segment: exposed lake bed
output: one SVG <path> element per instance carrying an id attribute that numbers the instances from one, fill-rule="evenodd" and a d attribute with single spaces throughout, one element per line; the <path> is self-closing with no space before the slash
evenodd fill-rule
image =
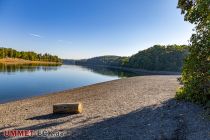
<path id="1" fill-rule="evenodd" d="M 191 103 L 175 101 L 174 97 L 176 92 L 176 88 L 180 86 L 177 80 L 177 76 L 162 76 L 156 75 L 154 76 L 141 76 L 126 78 L 105 82 L 83 87 L 51 94 L 40 96 L 3 104 L 0 105 L 0 133 L 2 134 L 5 130 L 25 130 L 46 131 L 55 132 L 60 131 L 64 133 L 63 139 L 123 139 L 195 139 L 209 139 L 210 122 L 201 116 L 203 109 L 200 107 Z M 70 115 L 56 115 L 52 114 L 52 105 L 60 102 L 82 102 L 84 106 L 84 111 L 82 114 Z M 46 139 L 46 137 L 39 137 L 39 139 Z M 37 139 L 37 137 L 35 136 L 30 139 Z M 3 138 L 1 134 L 0 137 Z"/>

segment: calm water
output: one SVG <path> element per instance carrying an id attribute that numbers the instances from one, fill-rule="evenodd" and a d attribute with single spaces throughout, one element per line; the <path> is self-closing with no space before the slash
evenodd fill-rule
<path id="1" fill-rule="evenodd" d="M 54 66 L 20 65 L 9 65 L 5 66 L 0 64 L 0 103 L 26 98 L 28 97 L 41 95 L 45 94 L 64 90 L 83 86 L 97 83 L 101 82 L 108 81 L 125 77 L 135 76 L 135 74 L 128 72 L 110 69 L 102 68 L 91 68 L 79 66 L 71 65 Z"/>

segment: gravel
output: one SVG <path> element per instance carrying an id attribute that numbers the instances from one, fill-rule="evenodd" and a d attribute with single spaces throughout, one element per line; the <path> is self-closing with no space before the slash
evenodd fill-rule
<path id="1" fill-rule="evenodd" d="M 210 140 L 210 121 L 204 114 L 204 109 L 201 107 L 192 103 L 177 101 L 174 98 L 176 90 L 179 86 L 177 79 L 178 76 L 166 75 L 168 76 L 155 75 L 157 76 L 141 76 L 111 81 L 56 93 L 3 104 L 0 105 L 0 139 L 5 138 L 2 134 L 6 130 L 33 130 L 41 132 L 46 131 L 55 132 L 59 132 L 65 136 L 59 137 L 53 137 L 49 136 L 47 138 L 74 140 L 87 139 L 96 140 L 106 140 L 110 139 L 123 140 L 142 140 L 156 140 L 169 139 L 180 140 L 184 139 L 191 140 Z M 70 115 L 66 114 L 62 115 L 56 115 L 52 114 L 52 105 L 56 103 L 67 103 L 70 102 L 82 102 L 84 106 L 84 112 L 80 114 Z M 32 136 L 24 139 L 46 139 L 47 137 L 43 136 Z"/>

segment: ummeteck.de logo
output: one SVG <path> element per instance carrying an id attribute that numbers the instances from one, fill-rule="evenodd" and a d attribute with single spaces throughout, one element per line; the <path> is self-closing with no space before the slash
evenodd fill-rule
<path id="1" fill-rule="evenodd" d="M 29 137 L 34 135 L 35 133 L 35 131 L 33 130 L 6 130 L 8 131 L 4 131 L 3 134 L 5 137 Z"/>
<path id="2" fill-rule="evenodd" d="M 3 132 L 3 136 L 6 137 L 60 137 L 64 136 L 65 133 L 61 131 L 54 131 L 40 130 L 34 131 L 36 130 L 7 130 Z"/>

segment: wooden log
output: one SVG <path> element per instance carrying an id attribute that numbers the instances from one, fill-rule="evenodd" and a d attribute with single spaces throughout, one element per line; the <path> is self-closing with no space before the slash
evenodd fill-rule
<path id="1" fill-rule="evenodd" d="M 63 114 L 64 113 L 68 113 L 73 114 L 82 113 L 83 109 L 83 107 L 82 103 L 78 102 L 80 103 L 64 103 L 54 104 L 53 107 L 53 113 L 55 114 L 59 113 Z"/>

